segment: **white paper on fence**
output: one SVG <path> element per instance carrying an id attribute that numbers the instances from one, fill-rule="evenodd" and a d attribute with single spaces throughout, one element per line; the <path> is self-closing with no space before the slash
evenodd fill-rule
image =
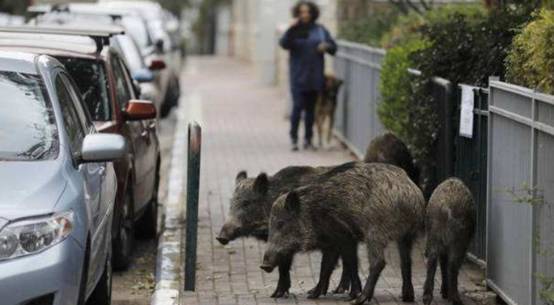
<path id="1" fill-rule="evenodd" d="M 460 126 L 459 133 L 460 135 L 468 138 L 472 138 L 473 134 L 474 114 L 474 87 L 465 85 L 461 85 L 461 99 L 460 122 Z"/>

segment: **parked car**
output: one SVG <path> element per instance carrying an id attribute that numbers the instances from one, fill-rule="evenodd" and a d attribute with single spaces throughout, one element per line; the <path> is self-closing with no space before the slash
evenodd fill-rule
<path id="1" fill-rule="evenodd" d="M 56 60 L 49 56 L 26 53 L 0 51 L 0 93 L 2 97 L 0 113 L 0 202 L 0 293 L 2 305 L 42 304 L 60 305 L 91 304 L 111 304 L 111 275 L 112 225 L 117 187 L 116 175 L 111 161 L 126 154 L 126 140 L 119 135 L 97 133 L 72 79 L 63 66 Z"/>
<path id="2" fill-rule="evenodd" d="M 157 215 L 158 207 L 157 196 L 159 181 L 160 153 L 157 132 L 156 109 L 150 101 L 137 100 L 137 91 L 124 60 L 114 47 L 109 44 L 109 38 L 124 32 L 121 27 L 94 25 L 88 26 L 95 30 L 64 26 L 0 28 L 0 50 L 22 50 L 33 53 L 51 55 L 60 61 L 75 80 L 77 84 L 83 100 L 91 115 L 98 130 L 105 133 L 116 133 L 125 137 L 129 144 L 129 153 L 114 163 L 118 181 L 118 190 L 113 229 L 114 247 L 113 251 L 114 265 L 117 269 L 125 269 L 131 261 L 136 226 L 144 237 L 155 237 L 157 229 Z"/>
<path id="3" fill-rule="evenodd" d="M 94 3 L 69 3 L 61 5 L 36 5 L 29 8 L 30 13 L 36 16 L 29 23 L 34 24 L 81 24 L 85 20 L 93 23 L 122 25 L 132 38 L 138 47 L 144 65 L 150 68 L 154 76 L 154 81 L 145 82 L 141 76 L 141 87 L 150 95 L 156 93 L 157 95 L 153 100 L 162 117 L 166 117 L 172 108 L 176 105 L 180 95 L 178 76 L 180 68 L 180 57 L 176 56 L 177 52 L 167 52 L 163 50 L 173 50 L 171 40 L 163 29 L 156 30 L 156 27 L 150 26 L 151 22 L 140 11 L 135 9 L 104 6 Z M 127 59 L 127 49 L 121 54 Z M 166 62 L 169 63 L 169 69 L 166 69 Z"/>
<path id="4" fill-rule="evenodd" d="M 181 49 L 175 39 L 173 39 L 168 31 L 167 25 L 168 21 L 175 21 L 171 18 L 167 18 L 167 11 L 164 11 L 159 3 L 152 1 L 100 1 L 97 6 L 110 9 L 120 12 L 131 12 L 137 14 L 142 17 L 146 25 L 147 36 L 150 37 L 151 44 L 140 46 L 144 50 L 143 54 L 147 59 L 158 56 L 162 56 L 169 68 L 164 70 L 159 73 L 158 77 L 164 98 L 162 110 L 162 117 L 168 114 L 172 107 L 177 106 L 180 95 L 180 87 L 179 78 L 181 67 Z"/>

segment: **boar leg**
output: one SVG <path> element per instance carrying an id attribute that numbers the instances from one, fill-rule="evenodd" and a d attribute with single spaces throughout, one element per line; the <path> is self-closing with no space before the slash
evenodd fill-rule
<path id="1" fill-rule="evenodd" d="M 441 295 L 443 299 L 447 299 L 448 297 L 448 255 L 445 253 L 440 256 L 439 261 L 440 261 L 441 275 L 442 280 L 441 287 Z"/>
<path id="2" fill-rule="evenodd" d="M 326 249 L 327 250 L 323 250 L 319 280 L 318 284 L 312 289 L 308 293 L 308 299 L 315 299 L 322 295 L 326 295 L 328 290 L 329 283 L 330 277 L 337 263 L 339 255 L 339 251 Z"/>
<path id="3" fill-rule="evenodd" d="M 403 302 L 414 302 L 414 290 L 412 282 L 412 261 L 411 254 L 413 246 L 413 238 L 412 234 L 407 234 L 398 241 L 398 246 L 399 254 L 401 262 L 401 271 L 403 283 L 402 286 L 402 298 Z"/>
<path id="4" fill-rule="evenodd" d="M 372 299 L 374 294 L 375 287 L 382 271 L 386 267 L 386 262 L 384 258 L 384 250 L 387 245 L 379 242 L 374 242 L 368 241 L 367 245 L 369 262 L 370 262 L 369 275 L 367 279 L 364 287 L 361 294 L 350 304 L 355 305 L 360 305 Z"/>
<path id="5" fill-rule="evenodd" d="M 355 299 L 361 292 L 361 282 L 358 273 L 358 264 L 357 247 L 357 243 L 354 243 L 344 248 L 342 254 L 341 252 L 343 263 L 343 274 L 345 273 L 349 276 L 348 283 L 351 283 L 350 287 L 350 291 L 349 295 L 351 300 Z"/>
<path id="6" fill-rule="evenodd" d="M 347 268 L 347 264 L 350 262 L 347 262 L 344 256 L 342 256 L 342 265 L 343 265 L 341 277 L 339 284 L 333 292 L 335 294 L 341 294 L 345 293 L 350 289 L 351 277 L 351 276 Z"/>
<path id="7" fill-rule="evenodd" d="M 280 298 L 289 294 L 289 290 L 291 286 L 290 270 L 292 263 L 292 256 L 283 258 L 280 262 L 278 267 L 279 269 L 279 278 L 276 290 L 274 292 L 271 296 L 273 298 Z"/>
<path id="8" fill-rule="evenodd" d="M 425 305 L 430 305 L 433 299 L 434 282 L 437 265 L 437 257 L 433 255 L 434 256 L 428 257 L 427 264 L 427 273 L 425 283 L 424 282 L 423 303 Z"/>
<path id="9" fill-rule="evenodd" d="M 448 295 L 449 301 L 451 301 L 453 305 L 463 305 L 458 290 L 458 278 L 459 270 L 463 262 L 464 258 L 465 251 L 460 254 L 450 252 L 448 256 L 449 259 L 448 264 Z"/>

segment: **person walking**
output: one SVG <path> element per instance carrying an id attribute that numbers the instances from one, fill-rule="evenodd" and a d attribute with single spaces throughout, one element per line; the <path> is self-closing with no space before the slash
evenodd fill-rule
<path id="1" fill-rule="evenodd" d="M 298 150 L 298 128 L 303 112 L 305 129 L 304 144 L 304 149 L 315 149 L 312 142 L 315 105 L 318 97 L 324 86 L 324 53 L 335 55 L 337 48 L 336 43 L 325 27 L 316 22 L 320 13 L 318 6 L 310 1 L 299 1 L 292 9 L 292 15 L 294 19 L 291 25 L 281 38 L 280 44 L 283 49 L 288 50 L 290 55 L 289 60 L 290 87 L 293 103 L 290 132 L 293 152 Z"/>

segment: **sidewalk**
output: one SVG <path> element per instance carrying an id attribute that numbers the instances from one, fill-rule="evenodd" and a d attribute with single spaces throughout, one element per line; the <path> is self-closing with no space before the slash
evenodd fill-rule
<path id="1" fill-rule="evenodd" d="M 352 160 L 351 154 L 337 147 L 315 152 L 294 152 L 289 151 L 288 122 L 284 119 L 285 103 L 277 89 L 260 85 L 252 68 L 240 62 L 223 58 L 200 57 L 189 59 L 183 83 L 189 117 L 200 121 L 203 131 L 198 240 L 198 254 L 196 292 L 185 292 L 182 304 L 236 305 L 263 304 L 344 304 L 344 296 L 327 295 L 315 301 L 306 299 L 306 291 L 312 288 L 318 280 L 320 253 L 301 254 L 296 256 L 291 276 L 292 280 L 291 297 L 275 300 L 269 297 L 275 288 L 278 276 L 277 270 L 268 275 L 258 268 L 266 245 L 253 239 L 237 240 L 223 247 L 214 239 L 223 223 L 227 214 L 237 172 L 246 169 L 250 177 L 263 171 L 272 174 L 284 167 L 291 165 L 333 165 Z M 402 304 L 400 297 L 401 279 L 396 247 L 391 246 L 387 251 L 387 265 L 378 283 L 373 304 Z M 420 304 L 425 271 L 420 240 L 414 255 L 414 282 L 417 303 Z M 477 284 L 482 281 L 479 273 L 472 265 L 466 265 L 460 277 L 461 292 L 484 290 Z M 367 276 L 367 260 L 364 247 L 360 247 L 360 273 L 363 284 Z M 333 289 L 337 285 L 340 272 L 339 268 L 335 271 L 330 288 Z M 446 304 L 436 291 L 435 296 L 436 304 Z M 465 304 L 475 304 L 468 299 Z"/>

